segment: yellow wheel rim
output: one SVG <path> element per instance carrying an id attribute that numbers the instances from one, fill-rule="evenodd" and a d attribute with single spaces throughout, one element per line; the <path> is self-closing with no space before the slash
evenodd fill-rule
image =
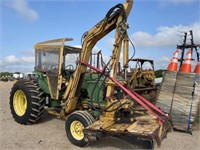
<path id="1" fill-rule="evenodd" d="M 84 127 L 82 123 L 81 122 L 76 120 L 77 121 L 73 121 L 70 126 L 70 131 L 73 137 L 77 140 L 82 140 L 84 138 L 84 134 L 83 131 Z"/>
<path id="2" fill-rule="evenodd" d="M 15 113 L 19 116 L 23 116 L 25 114 L 27 107 L 27 99 L 25 93 L 21 90 L 17 90 L 14 95 L 13 100 L 13 105 Z"/>

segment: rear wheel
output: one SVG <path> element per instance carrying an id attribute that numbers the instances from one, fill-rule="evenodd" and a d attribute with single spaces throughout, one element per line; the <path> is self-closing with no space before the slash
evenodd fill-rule
<path id="1" fill-rule="evenodd" d="M 11 90 L 10 95 L 10 106 L 11 112 L 15 121 L 21 124 L 32 124 L 38 121 L 39 119 L 42 115 L 44 111 L 45 99 L 44 99 L 42 90 L 39 88 L 38 84 L 31 80 L 20 80 L 14 84 Z"/>
<path id="2" fill-rule="evenodd" d="M 94 122 L 94 120 L 93 116 L 86 111 L 76 111 L 69 115 L 69 117 L 67 118 L 65 127 L 67 136 L 70 142 L 77 146 L 81 147 L 85 147 L 89 145 L 91 142 L 85 136 L 83 130 L 85 128 Z"/>

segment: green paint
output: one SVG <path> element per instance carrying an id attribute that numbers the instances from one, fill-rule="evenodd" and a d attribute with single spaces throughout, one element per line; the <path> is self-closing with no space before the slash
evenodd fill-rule
<path id="1" fill-rule="evenodd" d="M 88 102 L 90 103 L 92 102 L 94 106 L 96 104 L 97 105 L 98 100 L 100 105 L 105 105 L 105 102 L 103 100 L 104 89 L 104 85 L 102 85 L 103 81 L 104 78 L 102 76 L 96 85 L 96 83 L 98 79 L 98 74 L 91 74 L 89 73 L 85 74 L 84 80 L 82 86 L 82 92 L 84 88 L 84 91 L 87 91 Z"/>
<path id="2" fill-rule="evenodd" d="M 51 100 L 49 106 L 49 107 L 53 107 L 60 106 L 60 101 L 58 100 Z"/>
<path id="3" fill-rule="evenodd" d="M 50 94 L 49 89 L 49 88 L 46 75 L 43 74 L 45 73 L 38 72 L 34 72 L 38 78 L 38 83 L 40 87 L 43 91 L 45 94 Z"/>
<path id="4" fill-rule="evenodd" d="M 95 105 L 93 106 L 97 106 L 99 105 L 102 107 L 104 107 L 106 102 L 103 100 L 105 95 L 105 85 L 101 85 L 104 84 L 104 79 L 103 75 L 100 79 L 97 78 L 99 78 L 98 74 L 94 73 L 86 73 L 84 79 L 81 90 L 81 95 L 85 95 L 79 100 L 83 101 L 87 101 L 85 102 Z M 49 95 L 50 94 L 49 87 L 47 80 L 47 78 L 45 74 L 41 72 L 34 72 L 38 78 L 38 83 L 41 89 L 42 89 L 44 93 Z M 61 106 L 60 105 L 60 100 L 55 100 L 51 99 L 50 102 L 49 107 Z M 124 80 L 123 78 L 119 76 L 118 79 L 119 81 L 123 81 Z M 94 112 L 94 115 L 97 116 L 99 115 L 98 112 Z M 97 80 L 99 82 L 96 84 Z M 61 93 L 59 94 L 64 94 L 62 93 Z M 60 97 L 62 97 L 61 95 Z"/>

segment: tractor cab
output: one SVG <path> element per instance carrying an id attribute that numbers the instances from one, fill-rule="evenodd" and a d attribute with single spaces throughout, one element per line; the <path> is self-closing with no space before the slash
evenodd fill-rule
<path id="1" fill-rule="evenodd" d="M 67 84 L 69 80 L 71 75 L 74 73 L 76 66 L 81 50 L 81 48 L 74 47 L 65 45 L 66 40 L 67 41 L 72 41 L 72 39 L 70 38 L 62 38 L 64 39 L 59 39 L 42 42 L 36 44 L 35 47 L 35 71 L 38 77 L 38 82 L 40 86 L 46 94 L 50 94 L 51 98 L 56 100 L 59 99 L 60 93 L 62 90 L 63 84 Z"/>
<path id="2" fill-rule="evenodd" d="M 60 107 L 60 102 L 69 83 L 70 78 L 75 71 L 77 63 L 78 63 L 80 54 L 82 49 L 80 48 L 65 45 L 65 41 L 71 41 L 72 39 L 63 38 L 65 39 L 60 39 L 47 41 L 38 43 L 35 46 L 35 74 L 36 74 L 39 86 L 43 91 L 45 95 L 49 95 L 50 100 L 46 103 L 50 107 Z M 105 89 L 103 85 L 104 78 L 98 79 L 99 75 L 91 70 L 87 70 L 80 90 L 79 103 L 81 107 L 88 108 L 89 106 L 85 104 L 91 103 L 95 106 L 99 107 L 106 103 L 101 101 L 105 95 Z M 98 55 L 91 53 L 90 64 L 96 65 L 100 67 L 101 62 L 103 58 L 102 57 L 100 52 L 98 52 Z M 101 83 L 97 84 L 97 82 L 98 81 Z"/>

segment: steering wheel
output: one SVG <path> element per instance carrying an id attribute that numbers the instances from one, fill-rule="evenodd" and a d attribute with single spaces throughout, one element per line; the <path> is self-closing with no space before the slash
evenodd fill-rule
<path id="1" fill-rule="evenodd" d="M 74 66 L 71 64 L 70 64 L 66 66 L 65 69 L 66 70 L 74 70 Z"/>
<path id="2" fill-rule="evenodd" d="M 69 80 L 72 73 L 73 72 L 70 72 L 74 70 L 74 66 L 71 64 L 70 64 L 66 66 L 64 72 L 64 74 L 67 80 Z"/>

